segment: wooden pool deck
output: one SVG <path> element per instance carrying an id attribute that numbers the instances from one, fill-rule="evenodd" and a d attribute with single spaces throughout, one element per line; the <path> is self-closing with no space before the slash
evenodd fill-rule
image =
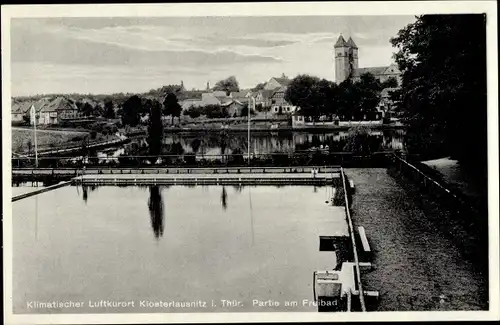
<path id="1" fill-rule="evenodd" d="M 243 174 L 94 174 L 75 177 L 71 180 L 76 184 L 91 185 L 149 185 L 153 184 L 164 185 L 324 185 L 331 184 L 335 179 L 339 179 L 340 175 L 336 173 L 321 173 L 314 175 L 311 173 L 247 173 Z"/>
<path id="2" fill-rule="evenodd" d="M 61 182 L 57 184 L 50 186 L 46 187 L 42 187 L 38 189 L 25 193 L 18 195 L 12 197 L 12 202 L 14 202 L 22 199 L 40 194 L 46 192 L 62 187 L 66 186 L 71 184 L 71 181 L 67 181 L 65 182 Z"/>

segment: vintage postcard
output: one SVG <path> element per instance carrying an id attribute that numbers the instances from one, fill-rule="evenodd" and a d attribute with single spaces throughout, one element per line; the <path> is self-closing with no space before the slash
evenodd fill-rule
<path id="1" fill-rule="evenodd" d="M 2 6 L 2 79 L 4 275 L 4 323 L 11 324 L 168 323 L 433 320 L 494 320 L 499 318 L 498 127 L 497 22 L 496 1 L 376 2 L 219 3 Z"/>

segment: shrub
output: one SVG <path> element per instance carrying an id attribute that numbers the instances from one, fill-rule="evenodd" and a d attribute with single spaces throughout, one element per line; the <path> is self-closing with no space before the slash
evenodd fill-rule
<path id="1" fill-rule="evenodd" d="M 376 151 L 380 148 L 377 148 L 377 142 L 374 141 L 374 138 L 370 136 L 370 130 L 363 126 L 358 126 L 351 129 L 347 137 L 345 146 L 344 147 L 344 151 L 346 151 L 358 154 L 369 154 L 374 151 Z"/>

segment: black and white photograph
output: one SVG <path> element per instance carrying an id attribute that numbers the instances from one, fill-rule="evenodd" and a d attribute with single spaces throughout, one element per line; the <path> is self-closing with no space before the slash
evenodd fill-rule
<path id="1" fill-rule="evenodd" d="M 4 268 L 4 320 L 6 324 L 49 323 L 268 321 L 425 320 L 498 319 L 498 83 L 496 2 L 422 2 L 222 3 L 2 6 L 2 108 Z"/>

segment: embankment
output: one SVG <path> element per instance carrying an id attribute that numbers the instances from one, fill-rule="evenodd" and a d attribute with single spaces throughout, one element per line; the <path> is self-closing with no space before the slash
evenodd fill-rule
<path id="1" fill-rule="evenodd" d="M 460 233 L 446 233 L 444 229 L 436 224 L 436 219 L 448 220 L 447 211 L 441 207 L 422 202 L 426 200 L 410 183 L 403 183 L 397 178 L 391 176 L 386 168 L 374 168 L 360 169 L 346 169 L 347 176 L 354 181 L 355 187 L 352 206 L 352 215 L 355 226 L 364 226 L 374 254 L 373 261 L 376 269 L 363 276 L 366 286 L 380 291 L 380 304 L 377 310 L 384 311 L 473 310 L 488 310 L 488 287 L 487 274 L 483 273 L 471 260 L 464 258 L 461 248 L 453 238 Z"/>

